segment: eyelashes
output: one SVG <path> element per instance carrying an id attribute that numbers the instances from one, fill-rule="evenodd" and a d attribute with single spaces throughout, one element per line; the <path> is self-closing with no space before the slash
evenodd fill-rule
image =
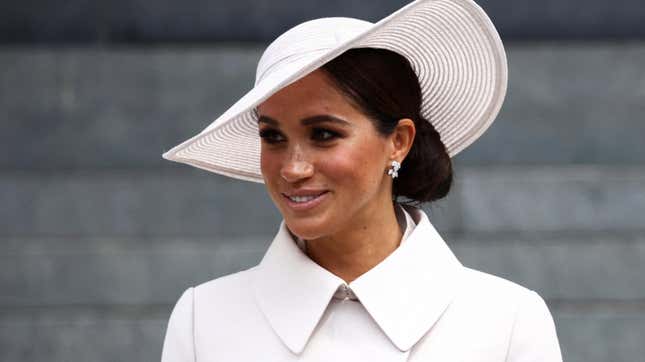
<path id="1" fill-rule="evenodd" d="M 312 128 L 311 131 L 310 138 L 315 142 L 320 142 L 322 143 L 331 141 L 341 137 L 340 133 L 324 128 Z M 280 131 L 270 128 L 266 128 L 259 131 L 259 137 L 265 142 L 271 144 L 275 144 L 286 141 L 286 139 Z"/>
<path id="2" fill-rule="evenodd" d="M 259 131 L 259 137 L 264 141 L 268 143 L 273 144 L 283 141 L 283 136 L 278 131 L 271 129 L 264 129 Z"/>
<path id="3" fill-rule="evenodd" d="M 312 138 L 319 141 L 325 141 L 332 140 L 336 138 L 340 137 L 340 134 L 336 132 L 327 129 L 321 128 L 314 128 L 312 131 Z"/>

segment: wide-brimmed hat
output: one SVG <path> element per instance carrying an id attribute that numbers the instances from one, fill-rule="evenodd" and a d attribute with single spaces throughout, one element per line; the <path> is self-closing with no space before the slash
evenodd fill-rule
<path id="1" fill-rule="evenodd" d="M 418 77 L 423 97 L 421 115 L 428 119 L 439 133 L 448 153 L 452 157 L 476 140 L 490 125 L 498 114 L 505 96 L 507 84 L 507 66 L 504 48 L 496 29 L 487 15 L 477 4 L 469 0 L 416 0 L 375 23 L 344 17 L 329 17 L 307 21 L 290 29 L 278 37 L 266 48 L 258 63 L 254 87 L 198 134 L 176 146 L 162 155 L 165 159 L 188 164 L 205 170 L 235 178 L 263 183 L 260 167 L 260 142 L 255 107 L 281 89 L 294 82 L 351 48 L 381 48 L 396 52 L 407 58 Z"/>

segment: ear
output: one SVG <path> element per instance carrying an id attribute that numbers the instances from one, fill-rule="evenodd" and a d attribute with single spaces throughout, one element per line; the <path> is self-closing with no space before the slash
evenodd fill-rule
<path id="1" fill-rule="evenodd" d="M 402 164 L 404 160 L 411 148 L 416 134 L 416 129 L 413 121 L 407 117 L 403 119 L 400 119 L 392 134 L 389 136 L 392 149 L 390 156 L 390 160 L 396 160 Z"/>

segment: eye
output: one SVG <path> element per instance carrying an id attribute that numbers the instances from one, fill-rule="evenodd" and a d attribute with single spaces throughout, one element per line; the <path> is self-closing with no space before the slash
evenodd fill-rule
<path id="1" fill-rule="evenodd" d="M 284 141 L 284 138 L 280 132 L 276 130 L 272 129 L 263 129 L 259 131 L 259 137 L 264 141 L 270 144 L 273 144 L 278 143 Z"/>
<path id="2" fill-rule="evenodd" d="M 321 128 L 314 128 L 312 132 L 312 138 L 317 141 L 326 141 L 334 139 L 338 137 L 339 135 L 338 133 L 327 129 Z"/>

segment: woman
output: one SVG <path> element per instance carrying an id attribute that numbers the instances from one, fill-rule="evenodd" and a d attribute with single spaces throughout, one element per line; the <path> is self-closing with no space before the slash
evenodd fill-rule
<path id="1" fill-rule="evenodd" d="M 322 18 L 298 25 L 277 38 L 265 51 L 258 66 L 255 87 L 201 133 L 165 153 L 163 157 L 240 179 L 262 182 L 284 219 L 260 265 L 186 289 L 170 315 L 162 356 L 162 362 L 209 361 L 562 361 L 553 318 L 539 294 L 506 280 L 465 267 L 455 257 L 418 204 L 437 200 L 448 194 L 452 180 L 451 157 L 470 144 L 488 127 L 500 109 L 506 89 L 506 63 L 502 44 L 487 16 L 478 6 L 467 0 L 435 1 L 416 1 L 375 24 L 348 18 Z"/>

